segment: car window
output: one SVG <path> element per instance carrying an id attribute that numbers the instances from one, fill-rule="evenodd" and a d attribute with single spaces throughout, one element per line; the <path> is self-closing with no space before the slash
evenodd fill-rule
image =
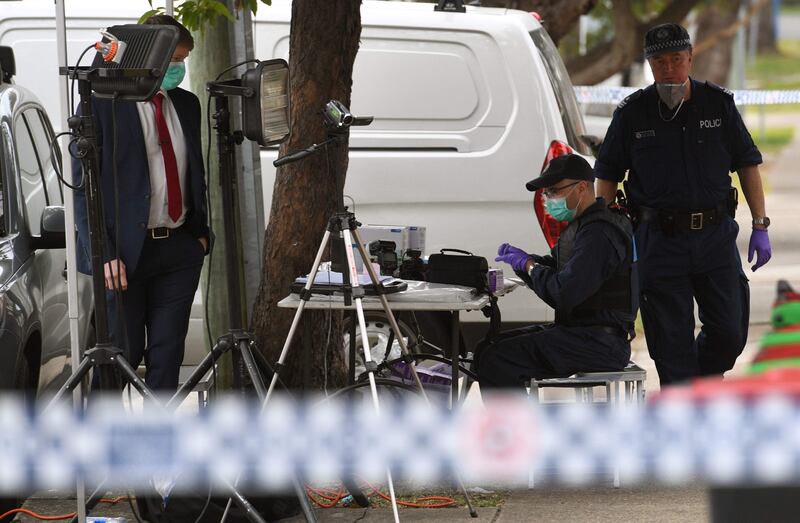
<path id="1" fill-rule="evenodd" d="M 49 205 L 63 205 L 63 195 L 61 186 L 55 169 L 60 167 L 60 153 L 56 143 L 53 148 L 53 155 L 51 155 L 50 146 L 52 142 L 53 133 L 48 117 L 39 109 L 30 108 L 24 112 L 25 120 L 32 134 L 38 157 L 41 165 L 47 198 Z M 53 161 L 54 157 L 58 164 L 54 168 Z"/>
<path id="2" fill-rule="evenodd" d="M 585 134 L 584 124 L 569 76 L 557 49 L 548 34 L 542 27 L 531 32 L 530 35 L 543 61 L 561 114 L 569 145 L 582 154 L 591 155 L 591 150 L 581 137 Z"/>
<path id="3" fill-rule="evenodd" d="M 26 218 L 30 234 L 36 236 L 40 235 L 40 220 L 44 207 L 48 205 L 48 202 L 40 160 L 33 141 L 33 135 L 27 124 L 24 114 L 16 119 L 15 123 L 14 134 L 20 173 L 21 190 L 24 202 Z"/>

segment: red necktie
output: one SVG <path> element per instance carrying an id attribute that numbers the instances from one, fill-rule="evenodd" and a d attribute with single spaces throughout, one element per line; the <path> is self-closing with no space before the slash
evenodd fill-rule
<path id="1" fill-rule="evenodd" d="M 175 155 L 166 121 L 162 110 L 163 98 L 163 93 L 159 92 L 153 97 L 152 102 L 155 107 L 155 118 L 166 174 L 168 209 L 168 213 L 173 222 L 177 222 L 182 213 L 182 198 Z"/>

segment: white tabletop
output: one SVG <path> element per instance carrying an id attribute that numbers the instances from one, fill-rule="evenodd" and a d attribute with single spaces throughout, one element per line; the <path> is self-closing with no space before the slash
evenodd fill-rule
<path id="1" fill-rule="evenodd" d="M 474 295 L 474 289 L 457 285 L 435 284 L 425 282 L 409 281 L 409 288 L 405 291 L 386 295 L 387 299 L 392 310 L 397 311 L 446 311 L 479 310 L 486 306 L 491 299 L 487 294 Z M 306 304 L 305 309 L 354 309 L 355 305 L 345 306 L 342 295 L 327 296 L 315 294 Z M 377 296 L 365 296 L 362 302 L 364 310 L 382 310 L 381 302 Z M 282 308 L 298 308 L 301 302 L 298 294 L 291 294 L 279 302 L 278 306 Z M 516 283 L 506 279 L 504 290 L 500 294 L 504 294 L 512 291 L 516 287 Z"/>

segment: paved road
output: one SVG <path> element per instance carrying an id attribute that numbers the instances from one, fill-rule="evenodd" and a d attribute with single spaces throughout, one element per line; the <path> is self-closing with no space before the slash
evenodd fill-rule
<path id="1" fill-rule="evenodd" d="M 773 252 L 773 256 L 769 263 L 754 273 L 748 267 L 744 270 L 750 280 L 751 290 L 751 323 L 763 323 L 768 321 L 775 294 L 777 281 L 781 279 L 789 280 L 800 290 L 800 169 L 800 113 L 768 114 L 766 126 L 793 126 L 795 130 L 793 143 L 788 146 L 777 156 L 766 156 L 762 170 L 767 193 L 766 200 L 766 210 L 772 221 L 769 231 Z M 742 203 L 737 214 L 737 219 L 742 226 L 738 244 L 744 262 L 746 262 L 750 218 L 749 209 Z M 756 114 L 750 114 L 747 118 L 750 130 L 756 129 Z"/>
<path id="2" fill-rule="evenodd" d="M 800 15 L 794 14 L 789 15 L 785 14 L 779 15 L 778 34 L 779 39 L 800 40 Z"/>

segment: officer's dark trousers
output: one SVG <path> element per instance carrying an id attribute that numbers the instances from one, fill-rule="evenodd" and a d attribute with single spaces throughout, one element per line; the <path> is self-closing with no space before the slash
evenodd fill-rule
<path id="1" fill-rule="evenodd" d="M 721 374 L 732 368 L 746 342 L 749 318 L 749 286 L 742 270 L 740 257 L 735 243 L 738 227 L 732 219 L 727 218 L 720 225 L 697 231 L 688 231 L 669 236 L 665 235 L 656 224 L 649 223 L 641 224 L 636 233 L 639 256 L 639 270 L 641 295 L 640 308 L 649 352 L 656 365 L 662 386 L 700 376 Z M 695 300 L 701 325 L 700 333 L 695 336 Z"/>
<path id="2" fill-rule="evenodd" d="M 554 326 L 550 324 L 533 326 L 502 332 L 494 343 L 481 349 L 477 369 L 481 391 L 500 388 L 521 388 L 529 378 L 565 377 L 581 371 L 615 371 L 623 369 L 630 359 L 630 343 L 625 339 L 594 328 Z"/>
<path id="3" fill-rule="evenodd" d="M 114 334 L 114 341 L 120 340 L 127 359 L 135 370 L 144 359 L 146 367 L 145 381 L 151 389 L 166 393 L 176 391 L 179 380 L 179 370 L 183 360 L 185 340 L 187 333 L 192 303 L 198 284 L 204 257 L 203 247 L 197 239 L 180 229 L 164 239 L 146 239 L 134 274 L 128 274 L 128 290 L 121 293 L 122 305 L 118 311 L 125 319 L 125 331 L 122 322 L 115 322 L 118 304 L 113 292 L 107 291 L 110 329 Z M 127 344 L 122 338 L 127 333 Z"/>

